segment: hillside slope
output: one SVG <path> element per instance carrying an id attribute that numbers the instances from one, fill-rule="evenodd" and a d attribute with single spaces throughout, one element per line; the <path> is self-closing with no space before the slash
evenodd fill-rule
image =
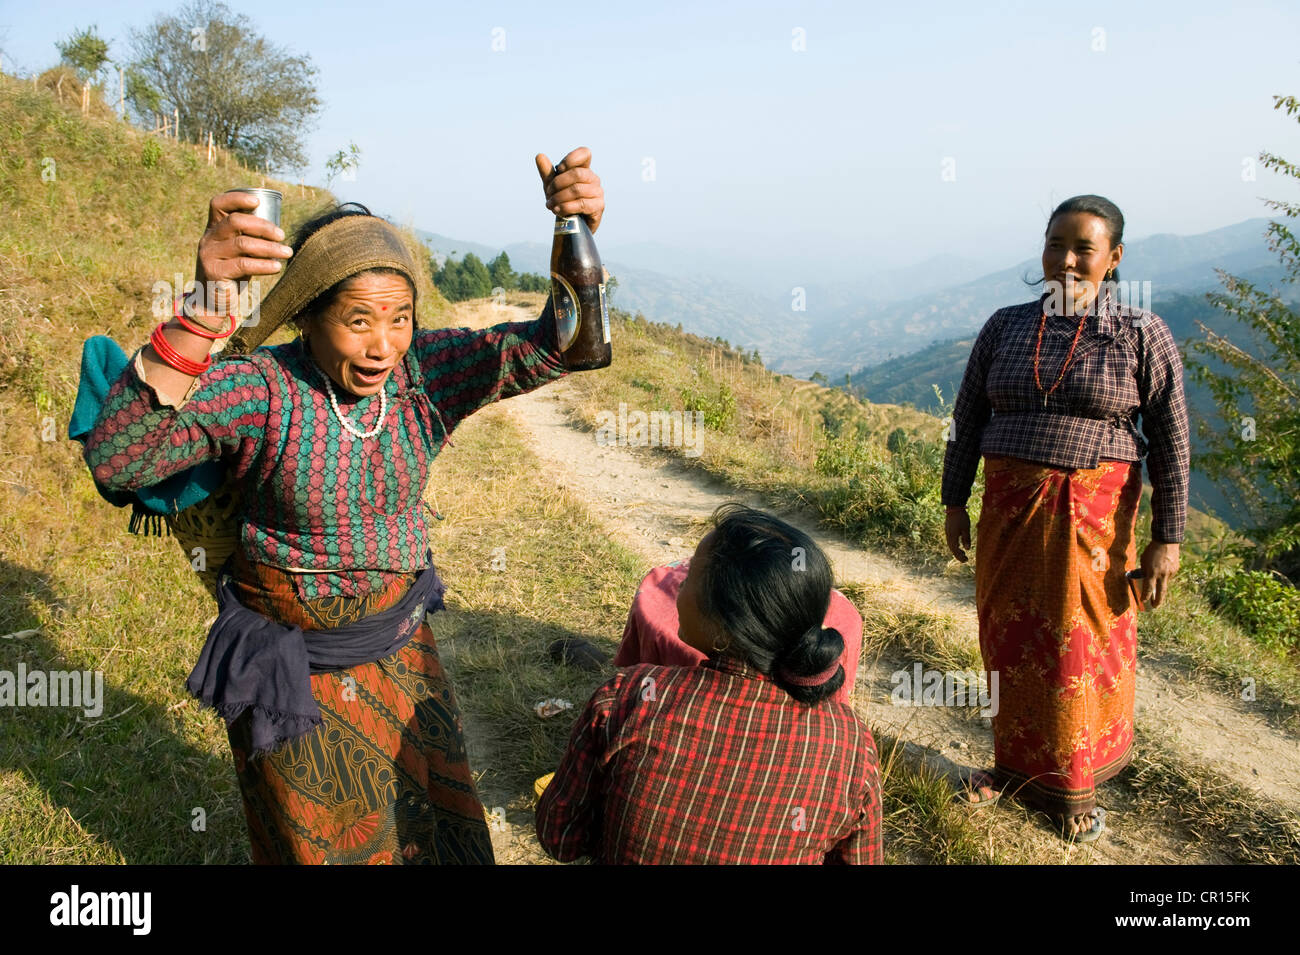
<path id="1" fill-rule="evenodd" d="M 964 707 L 914 709 L 891 706 L 892 674 L 917 664 L 944 669 L 979 667 L 972 581 L 967 573 L 928 573 L 847 539 L 819 522 L 816 509 L 776 501 L 759 481 L 753 491 L 725 463 L 725 449 L 712 466 L 703 462 L 710 444 L 725 443 L 728 436 L 707 431 L 692 457 L 679 448 L 639 448 L 604 442 L 592 427 L 591 395 L 615 388 L 610 379 L 638 377 L 644 367 L 636 322 L 615 326 L 616 365 L 600 372 L 580 375 L 494 408 L 491 420 L 477 423 L 475 435 L 497 432 L 494 441 L 524 444 L 530 461 L 522 479 L 538 495 L 578 496 L 599 536 L 639 555 L 644 568 L 689 557 L 714 508 L 731 499 L 777 510 L 811 534 L 832 560 L 838 586 L 857 603 L 867 624 L 855 704 L 891 757 L 885 798 L 896 807 L 886 826 L 887 854 L 892 861 L 1183 863 L 1282 860 L 1300 848 L 1299 750 L 1294 733 L 1189 673 L 1159 638 L 1159 620 L 1145 619 L 1142 626 L 1157 639 L 1141 647 L 1141 676 L 1137 711 L 1143 744 L 1134 768 L 1101 791 L 1117 833 L 1088 850 L 1067 850 L 1028 812 L 969 815 L 928 802 L 963 766 L 987 764 L 992 750 L 986 721 Z M 524 786 L 504 781 L 484 797 L 514 808 L 498 835 L 498 851 L 514 862 L 544 861 L 531 831 Z M 507 711 L 498 686 L 467 694 L 476 743 L 493 778 L 510 775 L 499 763 L 507 745 L 495 723 Z M 540 299 L 519 307 L 458 305 L 458 321 L 475 326 L 526 317 L 540 310 Z M 661 345 L 680 365 L 689 362 L 696 346 L 687 338 L 668 339 Z M 586 636 L 610 648 L 621 632 L 622 616 L 616 608 L 609 625 Z M 434 485 L 440 505 L 452 511 L 462 494 L 454 480 L 439 480 Z M 453 616 L 439 630 L 459 647 L 468 637 Z M 1216 835 L 1201 831 L 1197 818 L 1216 818 L 1228 827 Z M 1169 804 L 1187 786 L 1200 787 L 1205 796 Z"/>
<path id="2" fill-rule="evenodd" d="M 553 695 L 580 702 L 605 676 L 555 666 L 545 652 L 554 640 L 579 635 L 612 651 L 646 564 L 679 555 L 699 532 L 686 498 L 703 513 L 718 499 L 747 495 L 810 526 L 834 550 L 842 588 L 861 608 L 868 630 L 858 699 L 886 754 L 886 857 L 894 862 L 1300 861 L 1295 806 L 1277 794 L 1290 788 L 1300 699 L 1294 666 L 1257 651 L 1185 588 L 1142 626 L 1150 708 L 1139 715 L 1143 755 L 1105 794 L 1123 826 L 1112 843 L 1066 852 L 1032 815 L 1019 811 L 967 815 L 947 804 L 950 765 L 987 759 L 988 734 L 976 715 L 952 706 L 903 714 L 882 704 L 890 672 L 913 661 L 942 668 L 972 664 L 968 575 L 933 560 L 933 466 L 940 422 L 916 411 L 872 404 L 778 374 L 718 343 L 617 315 L 615 366 L 473 416 L 437 460 L 427 497 L 440 516 L 432 533 L 435 563 L 448 585 L 447 611 L 431 618 L 466 713 L 471 756 L 487 806 L 502 809 L 501 858 L 541 862 L 528 840 L 533 779 L 553 768 L 569 733 L 566 719 L 539 720 L 532 704 Z M 84 338 L 105 333 L 132 350 L 149 332 L 155 283 L 188 273 L 211 194 L 234 185 L 261 184 L 244 169 L 205 165 L 193 147 L 153 141 L 104 114 L 84 117 L 46 92 L 0 78 L 0 386 L 0 669 L 84 670 L 103 674 L 102 712 L 28 706 L 0 711 L 0 863 L 238 863 L 247 861 L 247 838 L 223 723 L 183 690 L 215 609 L 175 540 L 125 534 L 126 517 L 97 496 L 75 443 L 64 439 Z M 630 411 L 698 410 L 705 422 L 700 443 L 647 449 L 597 443 L 592 428 L 622 404 Z M 540 297 L 446 307 L 422 279 L 422 317 L 430 324 L 495 322 L 540 311 Z M 328 197 L 282 184 L 290 229 Z M 651 539 L 619 522 L 653 502 L 671 534 Z M 1233 696 L 1245 675 L 1258 690 L 1249 705 Z M 607 474 L 582 472 L 602 454 Z"/>

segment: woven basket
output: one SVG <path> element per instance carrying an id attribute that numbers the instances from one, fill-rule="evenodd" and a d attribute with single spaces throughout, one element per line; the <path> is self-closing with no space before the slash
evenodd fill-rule
<path id="1" fill-rule="evenodd" d="M 216 599 L 219 572 L 238 544 L 240 498 L 233 476 L 228 470 L 224 482 L 204 500 L 164 519 L 180 546 L 187 560 L 196 570 L 206 589 Z M 261 342 L 279 326 L 281 322 L 268 322 L 266 326 L 257 331 L 257 323 L 250 325 L 244 320 L 230 340 L 214 340 L 209 352 L 213 361 L 230 355 L 247 353 L 253 349 L 241 339 L 252 334 Z"/>
<path id="2" fill-rule="evenodd" d="M 204 500 L 164 519 L 191 565 L 195 568 L 208 591 L 216 600 L 218 574 L 226 560 L 230 557 L 238 543 L 239 496 L 232 474 L 228 473 L 222 485 Z"/>

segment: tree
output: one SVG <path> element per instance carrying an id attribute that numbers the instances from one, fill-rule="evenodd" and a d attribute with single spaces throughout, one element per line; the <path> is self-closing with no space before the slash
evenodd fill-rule
<path id="1" fill-rule="evenodd" d="M 346 150 L 342 149 L 327 159 L 325 166 L 328 174 L 327 185 L 331 184 L 335 178 L 341 176 L 346 180 L 350 181 L 355 178 L 355 170 L 359 168 L 360 156 L 360 150 L 355 143 L 350 141 Z"/>
<path id="2" fill-rule="evenodd" d="M 449 256 L 434 275 L 434 283 L 446 299 L 453 302 L 489 296 L 494 286 L 492 277 L 487 266 L 473 253 L 467 253 L 462 260 L 458 262 Z"/>
<path id="3" fill-rule="evenodd" d="M 162 111 L 162 102 L 158 91 L 152 87 L 144 73 L 134 66 L 129 66 L 124 69 L 125 79 L 125 99 L 132 104 L 138 115 L 151 117 Z"/>
<path id="4" fill-rule="evenodd" d="M 459 264 L 448 255 L 434 273 L 434 283 L 446 299 L 453 302 L 461 300 L 459 285 Z"/>
<path id="5" fill-rule="evenodd" d="M 1262 289 L 1221 269 L 1218 273 L 1226 291 L 1207 295 L 1213 305 L 1236 318 L 1245 330 L 1245 344 L 1239 344 L 1197 322 L 1206 338 L 1193 343 L 1190 349 L 1207 360 L 1186 359 L 1193 378 L 1207 386 L 1227 427 L 1200 422 L 1199 430 L 1207 450 L 1195 458 L 1205 472 L 1225 485 L 1244 511 L 1251 527 L 1246 531 L 1258 546 L 1253 563 L 1280 571 L 1295 581 L 1300 579 L 1300 313 L 1288 306 L 1278 291 Z M 1300 277 L 1300 242 L 1289 224 L 1274 220 L 1266 230 L 1270 249 L 1278 254 L 1287 273 L 1283 281 L 1293 285 Z M 1259 156 L 1262 166 L 1300 181 L 1300 167 L 1266 151 Z M 1267 205 L 1292 220 L 1300 216 L 1300 203 L 1265 199 Z M 1300 110 L 1300 102 L 1293 96 L 1274 96 L 1274 107 L 1293 117 Z"/>
<path id="6" fill-rule="evenodd" d="M 550 279 L 534 273 L 520 273 L 518 277 L 518 287 L 521 291 L 530 292 L 541 292 L 545 293 L 550 291 Z"/>
<path id="7" fill-rule="evenodd" d="M 518 284 L 518 278 L 511 266 L 507 253 L 503 251 L 487 265 L 487 267 L 493 288 L 498 287 L 508 290 L 516 288 Z"/>
<path id="8" fill-rule="evenodd" d="M 472 253 L 467 253 L 460 264 L 461 291 L 463 299 L 474 298 L 480 298 L 489 296 L 493 287 L 492 280 L 487 268 L 479 258 Z"/>
<path id="9" fill-rule="evenodd" d="M 74 70 L 83 84 L 97 80 L 103 68 L 109 61 L 108 53 L 109 43 L 98 35 L 96 25 L 91 27 L 74 33 L 64 41 L 56 42 L 62 61 Z"/>
<path id="10" fill-rule="evenodd" d="M 150 121 L 157 106 L 165 113 L 179 110 L 182 137 L 194 142 L 210 130 L 217 144 L 232 151 L 249 165 L 300 170 L 306 167 L 304 137 L 321 105 L 313 81 L 316 71 L 308 56 L 292 56 L 255 32 L 250 19 L 213 0 L 191 0 L 174 15 L 160 16 L 147 29 L 131 32 L 135 84 L 127 83 L 127 97 L 138 116 Z"/>

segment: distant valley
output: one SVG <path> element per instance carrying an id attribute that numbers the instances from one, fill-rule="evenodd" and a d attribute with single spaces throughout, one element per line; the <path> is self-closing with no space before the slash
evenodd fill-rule
<path id="1" fill-rule="evenodd" d="M 991 273 L 955 256 L 940 256 L 923 263 L 833 283 L 813 281 L 799 269 L 782 270 L 778 262 L 761 269 L 694 258 L 681 251 L 644 243 L 603 251 L 606 267 L 619 279 L 614 305 L 710 338 L 721 338 L 744 350 L 758 349 L 769 368 L 804 378 L 821 371 L 832 383 L 893 359 L 919 352 L 937 342 L 971 337 L 997 307 L 1034 298 L 1038 292 L 1024 280 L 1037 277 L 1038 261 L 1030 259 Z M 1282 274 L 1262 235 L 1269 220 L 1260 218 L 1194 236 L 1156 235 L 1127 244 L 1121 274 L 1124 279 L 1150 281 L 1156 302 L 1176 294 L 1198 294 L 1218 286 L 1216 267 L 1266 283 Z M 549 272 L 549 245 L 535 242 L 510 244 L 503 249 L 426 232 L 419 233 L 435 254 L 459 257 L 470 251 L 486 261 L 505 250 L 515 271 Z"/>
<path id="2" fill-rule="evenodd" d="M 725 277 L 725 265 L 714 262 L 715 275 L 690 269 L 698 263 L 680 251 L 645 244 L 608 253 L 605 266 L 619 279 L 614 305 L 710 338 L 721 338 L 746 351 L 757 348 L 769 368 L 806 379 L 819 372 L 831 386 L 843 386 L 847 375 L 852 392 L 873 402 L 910 405 L 925 411 L 937 411 L 936 385 L 947 404 L 955 397 L 976 332 L 997 308 L 1037 297 L 1037 288 L 1026 283 L 1039 273 L 1037 260 L 1026 260 L 1010 268 L 977 274 L 974 263 L 944 257 L 844 283 L 799 285 L 794 275 L 782 276 L 777 267 L 736 282 Z M 1266 286 L 1277 285 L 1284 272 L 1263 238 L 1268 219 L 1260 218 L 1194 236 L 1156 235 L 1127 244 L 1120 274 L 1127 281 L 1150 281 L 1152 309 L 1166 321 L 1180 345 L 1200 336 L 1196 320 L 1219 331 L 1234 332 L 1234 321 L 1208 305 L 1204 293 L 1220 288 L 1217 268 Z M 520 243 L 504 247 L 515 271 L 549 272 L 549 245 Z M 421 232 L 435 254 L 460 257 L 469 251 L 488 261 L 503 249 Z M 1192 503 L 1228 519 L 1226 501 L 1210 481 L 1193 472 Z M 1206 391 L 1188 382 L 1188 396 L 1195 418 L 1210 415 L 1214 409 Z M 795 310 L 801 294 L 805 310 Z"/>

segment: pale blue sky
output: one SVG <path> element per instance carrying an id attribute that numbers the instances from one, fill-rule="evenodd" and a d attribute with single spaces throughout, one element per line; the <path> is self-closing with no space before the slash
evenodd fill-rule
<path id="1" fill-rule="evenodd" d="M 1300 93 L 1300 5 L 1292 3 L 1124 2 L 1065 6 L 1039 3 L 606 3 L 577 6 L 529 2 L 415 3 L 408 0 L 259 4 L 233 0 L 261 33 L 314 61 L 325 108 L 311 137 L 309 181 L 325 182 L 324 159 L 351 140 L 363 150 L 356 183 L 336 183 L 336 192 L 423 228 L 483 243 L 548 240 L 549 223 L 531 157 L 539 149 L 556 159 L 578 143 L 591 147 L 609 199 L 602 246 L 651 241 L 760 258 L 785 255 L 872 270 L 949 254 L 1005 265 L 1037 254 L 1047 210 L 1080 191 L 1106 194 L 1126 212 L 1130 240 L 1159 232 L 1195 233 L 1266 214 L 1259 196 L 1297 197 L 1282 179 L 1261 170 L 1257 182 L 1242 180 L 1242 160 L 1267 149 L 1300 161 L 1300 126 L 1272 109 L 1272 93 Z M 117 57 L 127 54 L 126 31 L 180 5 L 157 2 L 4 2 L 0 4 L 0 40 L 7 73 L 46 67 L 58 58 L 53 44 L 76 28 L 96 23 Z M 805 32 L 806 50 L 793 50 L 796 28 Z M 643 179 L 646 159 L 654 160 L 654 181 Z"/>

